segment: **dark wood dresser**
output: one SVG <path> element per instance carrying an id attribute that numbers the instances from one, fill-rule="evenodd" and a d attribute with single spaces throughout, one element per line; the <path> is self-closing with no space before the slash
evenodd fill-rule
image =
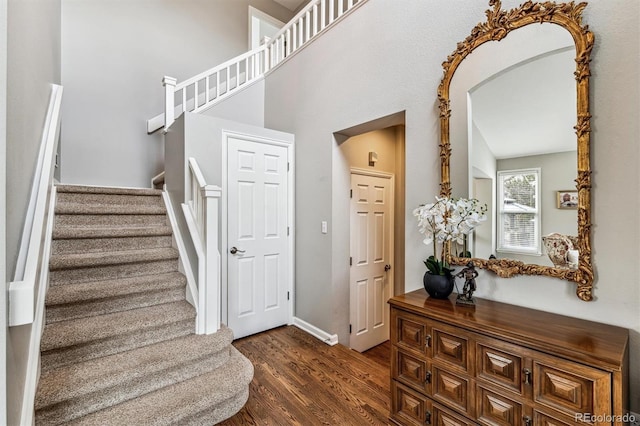
<path id="1" fill-rule="evenodd" d="M 455 306 L 455 294 L 448 300 L 431 299 L 423 289 L 391 298 L 391 421 L 401 425 L 519 425 L 523 426 L 605 424 L 622 425 L 628 402 L 628 329 L 617 327 L 477 298 L 475 308 Z"/>

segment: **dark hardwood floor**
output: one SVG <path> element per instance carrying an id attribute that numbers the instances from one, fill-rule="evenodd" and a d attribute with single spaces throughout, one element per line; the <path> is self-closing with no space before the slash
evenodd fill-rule
<path id="1" fill-rule="evenodd" d="M 226 426 L 244 425 L 387 425 L 390 406 L 390 376 L 389 372 L 390 344 L 386 342 L 362 354 L 340 345 L 329 346 L 294 326 L 286 326 L 237 340 L 232 344 L 252 361 L 255 369 L 254 378 L 250 386 L 249 400 L 241 411 L 221 424 Z"/>

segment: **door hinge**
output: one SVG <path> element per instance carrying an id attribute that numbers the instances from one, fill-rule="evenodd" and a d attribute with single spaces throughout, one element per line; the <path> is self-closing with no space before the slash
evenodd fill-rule
<path id="1" fill-rule="evenodd" d="M 290 300 L 290 293 L 288 290 L 287 295 L 287 300 Z"/>
<path id="2" fill-rule="evenodd" d="M 351 188 L 350 193 L 350 198 L 353 198 L 353 191 Z"/>
<path id="3" fill-rule="evenodd" d="M 290 171 L 290 164 L 291 163 L 287 162 L 287 171 Z"/>
<path id="4" fill-rule="evenodd" d="M 290 234 L 290 227 L 287 227 L 287 236 L 291 235 Z"/>
<path id="5" fill-rule="evenodd" d="M 349 334 L 353 333 L 352 332 L 352 326 L 353 325 L 349 324 Z"/>
<path id="6" fill-rule="evenodd" d="M 352 266 L 352 257 L 350 257 L 350 266 Z"/>

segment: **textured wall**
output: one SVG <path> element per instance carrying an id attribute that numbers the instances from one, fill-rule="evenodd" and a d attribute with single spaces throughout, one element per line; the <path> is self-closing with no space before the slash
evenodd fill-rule
<path id="1" fill-rule="evenodd" d="M 296 134 L 297 145 L 296 210 L 296 248 L 297 316 L 331 333 L 337 333 L 345 343 L 348 330 L 348 235 L 334 233 L 320 239 L 314 231 L 321 220 L 343 221 L 345 212 L 333 210 L 333 193 L 342 190 L 332 175 L 337 147 L 333 132 L 400 111 L 406 111 L 406 290 L 420 288 L 424 268 L 422 261 L 427 251 L 416 231 L 412 209 L 438 194 L 439 172 L 438 140 L 439 127 L 436 91 L 442 75 L 441 63 L 484 17 L 486 2 L 439 0 L 404 0 L 399 8 L 396 0 L 372 0 L 318 40 L 290 59 L 266 79 L 265 126 Z M 640 411 L 640 290 L 636 277 L 640 274 L 637 255 L 640 244 L 640 229 L 637 218 L 640 196 L 634 189 L 640 182 L 638 133 L 640 109 L 639 51 L 640 3 L 635 0 L 591 0 L 584 13 L 584 19 L 596 36 L 592 65 L 591 103 L 592 107 L 593 226 L 593 258 L 596 270 L 595 301 L 587 303 L 575 297 L 575 284 L 544 277 L 521 277 L 504 280 L 486 272 L 480 275 L 478 296 L 625 327 L 631 329 L 632 409 Z M 504 8 L 516 7 L 519 1 L 503 1 Z"/>

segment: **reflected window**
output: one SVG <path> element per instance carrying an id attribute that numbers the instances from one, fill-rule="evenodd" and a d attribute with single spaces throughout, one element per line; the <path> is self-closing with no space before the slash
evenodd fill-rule
<path id="1" fill-rule="evenodd" d="M 498 201 L 498 251 L 503 252 L 540 255 L 540 204 L 539 200 L 540 168 L 529 169 L 498 171 L 497 187 Z"/>

